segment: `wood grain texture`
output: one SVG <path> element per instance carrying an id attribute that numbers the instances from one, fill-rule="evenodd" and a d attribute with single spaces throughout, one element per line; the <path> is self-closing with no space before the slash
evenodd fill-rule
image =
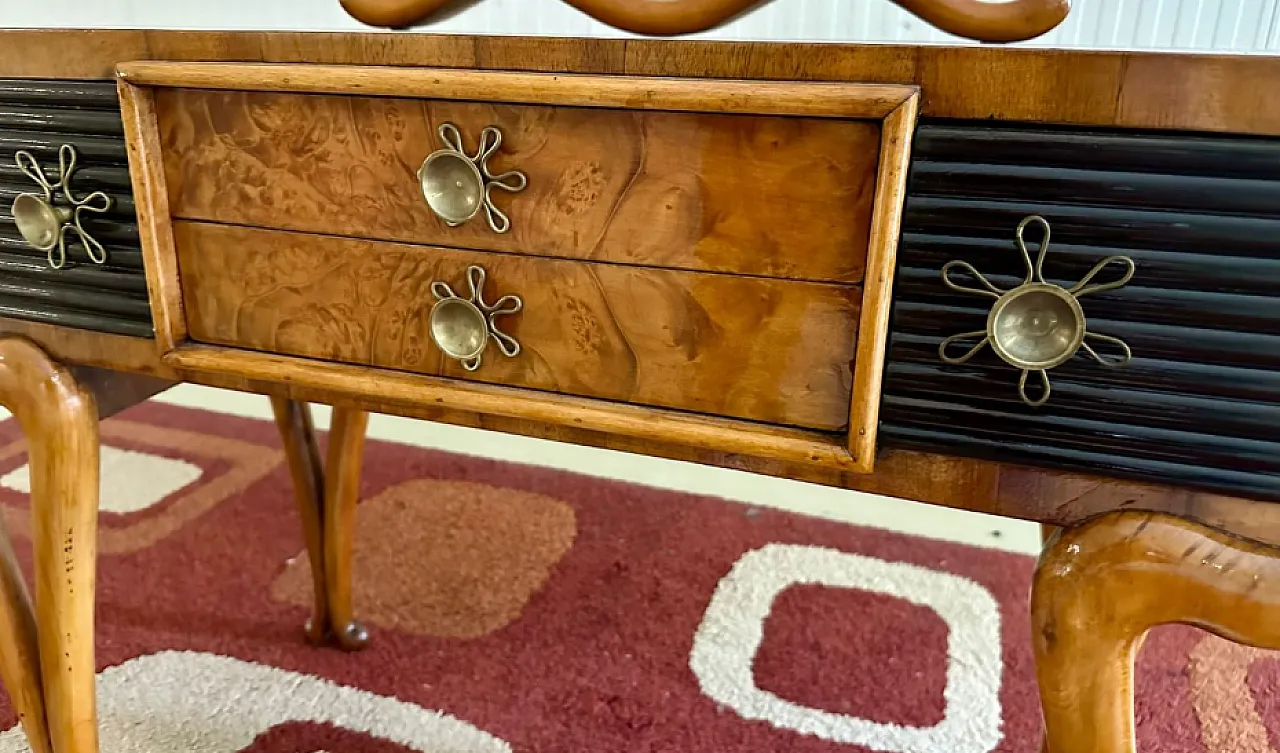
<path id="1" fill-rule="evenodd" d="M 176 378 L 176 372 L 161 360 L 161 355 L 154 340 L 107 334 L 0 317 L 0 335 L 16 335 L 32 340 L 59 362 L 89 366 L 148 375 L 171 380 Z"/>
<path id="2" fill-rule="evenodd" d="M 874 196 L 880 128 L 875 122 L 506 106 L 475 103 L 307 95 L 156 89 L 170 208 L 176 217 L 334 234 L 539 255 L 790 278 L 856 282 L 862 278 Z M 442 146 L 435 131 L 446 121 L 459 126 L 470 150 L 484 127 L 497 124 L 505 136 L 494 170 L 519 169 L 529 177 L 529 189 L 519 194 L 496 192 L 496 202 L 513 220 L 510 234 L 494 234 L 481 216 L 460 227 L 450 228 L 426 206 L 416 173 L 426 156 Z"/>
<path id="3" fill-rule="evenodd" d="M 136 61 L 119 64 L 117 77 L 136 86 L 268 92 L 288 92 L 398 97 L 519 104 L 549 104 L 578 107 L 760 115 L 800 115 L 810 117 L 881 119 L 916 92 L 915 87 L 891 84 L 720 81 L 703 78 L 594 76 L 567 72 L 555 74 L 442 68 L 308 64 L 304 65 L 209 62 Z"/>
<path id="4" fill-rule="evenodd" d="M 849 447 L 853 457 L 864 463 L 865 470 L 871 470 L 876 450 L 885 356 L 903 203 L 919 100 L 914 96 L 889 115 L 882 125 L 883 135 L 876 185 L 875 212 L 870 235 L 866 277 L 854 369 L 850 411 Z"/>
<path id="5" fill-rule="evenodd" d="M 1058 534 L 1049 541 L 1037 567 L 1032 594 L 1033 641 L 1046 728 L 1045 753 L 1135 753 L 1133 663 L 1143 638 L 1153 626 L 1171 623 L 1190 623 L 1236 642 L 1268 649 L 1280 649 L 1280 550 L 1170 516 L 1136 513 L 1114 513 Z"/>
<path id="6" fill-rule="evenodd" d="M 720 79 L 785 80 L 802 81 L 857 81 L 871 83 L 915 83 L 918 59 L 932 49 L 908 46 L 874 45 L 861 46 L 803 43 L 664 41 L 633 39 L 626 42 L 623 72 L 632 75 L 663 76 L 705 76 Z M 828 54 L 837 49 L 839 54 Z"/>
<path id="7" fill-rule="evenodd" d="M 351 567 L 357 504 L 368 413 L 340 406 L 334 409 L 330 432 L 327 464 L 322 465 L 309 403 L 272 396 L 272 408 L 288 460 L 313 581 L 313 611 L 305 626 L 306 638 L 317 646 L 331 641 L 348 651 L 363 648 L 367 641 L 367 631 L 352 615 Z"/>
<path id="8" fill-rule="evenodd" d="M 317 645 L 322 644 L 328 635 L 330 623 L 324 561 L 325 477 L 309 403 L 272 396 L 271 403 L 274 417 L 284 450 L 292 479 L 295 499 L 309 560 L 313 586 L 312 614 L 304 628 L 308 640 Z"/>
<path id="9" fill-rule="evenodd" d="M 144 32 L 137 30 L 86 30 L 17 29 L 0 31 L 4 38 L 0 43 L 0 77 L 17 78 L 108 79 L 113 77 L 115 65 L 119 61 L 148 57 L 148 48 Z M 67 54 L 68 49 L 75 49 L 75 54 Z"/>
<path id="10" fill-rule="evenodd" d="M 860 289 L 854 287 L 575 262 L 184 222 L 174 223 L 191 334 L 194 340 L 271 352 L 404 370 L 831 431 L 847 425 Z M 491 347 L 474 375 L 443 355 L 430 339 L 431 283 L 439 279 L 466 296 L 466 268 L 474 263 L 487 269 L 489 302 L 511 293 L 524 299 L 524 311 L 501 320 L 503 330 L 521 342 L 523 353 L 507 359 Z"/>
<path id="11" fill-rule="evenodd" d="M 0 678 L 10 699 L 33 753 L 53 753 L 46 719 L 36 617 L 27 584 L 13 549 L 10 533 L 0 523 Z"/>
<path id="12" fill-rule="evenodd" d="M 853 468 L 852 460 L 838 435 L 571 396 L 365 367 L 205 345 L 186 345 L 164 357 L 189 380 L 224 387 L 286 396 L 294 399 L 347 405 L 376 412 L 413 416 L 426 409 L 503 416 L 524 421 L 646 439 L 657 445 L 670 444 L 707 448 L 717 452 L 830 468 Z"/>
<path id="13" fill-rule="evenodd" d="M 1176 128 L 1280 135 L 1280 115 L 1271 102 L 1259 102 L 1255 88 L 1242 82 L 1273 80 L 1280 75 L 1280 57 L 934 46 L 487 37 L 424 34 L 90 30 L 0 30 L 0 76 L 109 79 L 119 63 L 138 59 L 459 67 L 511 70 L 661 76 L 708 76 L 766 80 L 857 81 L 922 85 L 922 117 L 980 117 L 979 113 L 1025 114 L 1034 121 L 1139 128 Z M 1181 86 L 1173 81 L 1201 78 L 1222 82 L 1222 86 Z M 62 54 L 71 47 L 77 55 Z"/>
<path id="14" fill-rule="evenodd" d="M 1066 17 L 1070 8 L 1070 0 L 1017 0 L 993 3 L 982 0 L 894 0 L 897 4 L 938 28 L 956 35 L 989 42 L 1010 42 L 1035 38 L 1058 26 Z M 565 0 L 568 4 L 606 24 L 631 32 L 654 35 L 679 35 L 709 30 L 768 0 Z M 355 18 L 370 25 L 400 28 L 425 22 L 450 6 L 452 0 L 341 0 L 342 6 Z"/>
<path id="15" fill-rule="evenodd" d="M 1275 57 L 1250 56 L 1243 59 L 1213 56 L 1205 58 L 1185 56 L 1163 60 L 1141 57 L 1130 60 L 1125 69 L 1125 84 L 1117 104 L 1117 120 L 1121 122 L 1140 121 L 1154 127 L 1280 135 L 1280 101 L 1273 97 L 1257 97 L 1257 91 L 1276 79 Z M 1189 106 L 1184 100 L 1188 91 L 1212 93 L 1213 103 L 1199 103 Z"/>
<path id="16" fill-rule="evenodd" d="M 162 353 L 168 351 L 187 338 L 186 325 L 177 273 L 169 203 L 163 180 L 164 172 L 153 91 L 120 81 L 118 86 L 135 201 L 138 212 L 138 232 L 143 250 L 145 271 L 157 344 Z"/>
<path id="17" fill-rule="evenodd" d="M 1126 87 L 1125 71 L 1129 58 L 1122 54 L 1044 50 L 1033 56 L 1009 56 L 1006 51 L 986 48 L 943 48 L 919 57 L 917 76 L 923 93 L 922 115 L 945 117 L 1107 125 L 1141 125 L 1137 123 L 1123 123 L 1118 117 L 1117 103 Z M 1195 97 L 1183 96 L 1182 106 L 1191 106 Z"/>
<path id="18" fill-rule="evenodd" d="M 35 344 L 23 338 L 5 337 L 0 338 L 0 403 L 15 415 L 28 441 L 31 478 L 32 535 L 34 551 L 35 619 L 43 700 L 52 750 L 62 753 L 97 753 L 97 725 L 95 695 L 94 610 L 99 467 L 97 410 L 93 395 L 81 388 L 70 373 L 50 360 Z M 26 713 L 33 713 L 27 682 L 11 688 L 11 693 L 28 704 Z M 25 651 L 30 649 L 29 638 L 20 638 Z M 11 615 L 6 622 L 22 621 Z M 6 662 L 7 672 L 16 669 Z"/>
<path id="19" fill-rule="evenodd" d="M 351 570 L 365 437 L 369 416 L 367 412 L 338 405 L 333 411 L 325 475 L 323 557 L 330 623 L 329 627 L 330 637 L 345 650 L 357 650 L 367 645 L 368 635 L 364 626 L 353 617 Z"/>

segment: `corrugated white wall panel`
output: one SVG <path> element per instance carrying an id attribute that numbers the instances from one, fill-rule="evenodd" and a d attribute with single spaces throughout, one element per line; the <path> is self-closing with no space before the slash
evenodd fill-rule
<path id="1" fill-rule="evenodd" d="M 1280 52 L 1280 0 L 1077 0 L 1072 14 L 1063 26 L 1029 45 L 1075 48 L 1256 52 Z M 359 30 L 364 28 L 344 14 L 336 0 L 117 0 L 110 2 L 83 0 L 0 0 L 0 27 L 69 27 L 280 30 Z M 922 22 L 886 0 L 778 0 L 698 38 L 737 40 L 962 43 Z M 422 30 L 455 33 L 617 37 L 627 35 L 595 21 L 558 0 L 479 0 L 450 16 Z"/>

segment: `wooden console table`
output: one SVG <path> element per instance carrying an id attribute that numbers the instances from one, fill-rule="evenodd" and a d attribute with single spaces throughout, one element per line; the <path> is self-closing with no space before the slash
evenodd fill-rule
<path id="1" fill-rule="evenodd" d="M 6 540 L 0 570 L 0 672 L 36 751 L 96 752 L 93 627 L 98 418 L 180 380 L 271 396 L 295 481 L 316 588 L 309 637 L 355 649 L 368 638 L 352 613 L 348 562 L 368 410 L 721 466 L 1035 521 L 1062 529 L 1047 542 L 1032 596 L 1040 683 L 1051 753 L 1124 753 L 1134 750 L 1131 663 L 1140 637 L 1154 624 L 1185 621 L 1251 644 L 1280 649 L 1280 558 L 1280 269 L 1280 106 L 1261 94 L 1280 74 L 1280 59 L 961 48 L 324 34 L 112 31 L 0 31 L 0 199 L 26 202 L 0 221 L 0 402 L 17 414 L 31 442 L 36 577 L 34 611 Z M 328 462 L 320 461 L 306 403 L 336 405 Z M 20 149 L 37 168 L 11 168 Z"/>

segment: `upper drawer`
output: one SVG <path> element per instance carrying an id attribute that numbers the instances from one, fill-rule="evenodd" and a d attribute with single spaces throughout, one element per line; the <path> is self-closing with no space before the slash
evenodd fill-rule
<path id="1" fill-rule="evenodd" d="M 821 281 L 859 282 L 864 275 L 881 137 L 879 120 L 676 112 L 265 92 L 177 89 L 158 90 L 156 97 L 171 212 L 180 218 L 544 256 Z M 515 170 L 527 175 L 527 188 L 519 193 L 493 191 L 494 205 L 510 218 L 510 232 L 494 233 L 483 214 L 452 228 L 427 207 L 418 173 L 427 156 L 444 146 L 437 130 L 447 122 L 457 127 L 468 156 L 475 156 L 481 132 L 495 126 L 504 138 L 489 164 L 494 174 Z"/>

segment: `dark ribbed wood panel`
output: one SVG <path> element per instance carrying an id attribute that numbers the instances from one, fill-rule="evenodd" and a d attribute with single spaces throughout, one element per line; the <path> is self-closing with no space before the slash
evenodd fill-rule
<path id="1" fill-rule="evenodd" d="M 1280 141 L 1176 134 L 1113 133 L 969 123 L 924 122 L 917 133 L 904 213 L 880 434 L 882 445 L 934 450 L 1280 499 Z M 991 299 L 953 293 L 942 284 L 940 269 L 950 259 L 966 259 L 1005 290 L 1021 282 L 1024 267 L 1013 240 L 1016 224 L 1031 213 L 1043 215 L 1052 225 L 1052 244 L 1045 270 L 1051 281 L 1070 285 L 1108 254 L 1127 254 L 1135 260 L 1138 272 L 1129 287 L 1082 299 L 1090 330 L 1125 338 L 1136 356 L 1128 367 L 1107 370 L 1081 355 L 1050 373 L 1054 389 L 1050 403 L 1038 410 L 1021 404 L 1015 391 L 1018 373 L 987 350 L 967 366 L 942 365 L 936 350 L 946 335 L 983 328 Z"/>
<path id="2" fill-rule="evenodd" d="M 115 85 L 111 82 L 0 80 L 0 315 L 111 333 L 149 337 L 153 335 L 121 119 Z M 60 271 L 48 268 L 46 253 L 29 248 L 18 233 L 11 216 L 11 204 L 19 193 L 40 191 L 15 165 L 14 153 L 22 148 L 33 153 L 55 178 L 58 146 L 70 142 L 78 151 L 78 169 L 71 184 L 77 197 L 100 189 L 115 199 L 110 213 L 90 218 L 84 225 L 107 249 L 108 261 L 104 266 L 91 263 L 77 239 L 68 244 L 68 266 Z"/>

